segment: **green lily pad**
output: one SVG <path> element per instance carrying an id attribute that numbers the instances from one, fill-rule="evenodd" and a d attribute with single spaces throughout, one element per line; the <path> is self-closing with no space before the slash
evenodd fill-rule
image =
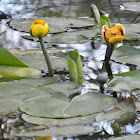
<path id="1" fill-rule="evenodd" d="M 15 57 L 15 56 L 5 49 L 0 47 L 0 75 L 2 75 L 4 77 L 29 77 L 41 75 L 39 74 L 42 72 L 36 69 L 27 68 L 29 67 L 26 65 L 21 61 Z"/>
<path id="2" fill-rule="evenodd" d="M 109 120 L 107 121 L 113 120 L 118 118 L 125 113 L 121 111 L 112 111 L 114 112 L 102 113 L 98 114 L 95 118 L 97 122 L 102 122 L 100 121 Z"/>
<path id="3" fill-rule="evenodd" d="M 129 71 L 131 72 L 120 73 L 122 74 L 117 74 L 116 77 L 113 78 L 109 83 L 109 88 L 115 91 L 129 91 L 136 90 L 140 90 L 140 83 L 139 85 L 140 81 L 140 71 Z"/>
<path id="4" fill-rule="evenodd" d="M 19 104 L 22 102 L 20 100 L 14 99 L 2 99 L 4 100 L 0 100 L 0 113 L 5 113 L 3 114 L 8 113 L 12 113 L 18 110 Z"/>
<path id="5" fill-rule="evenodd" d="M 27 84 L 37 86 L 42 86 L 50 84 L 50 86 L 53 82 L 54 83 L 58 81 L 58 78 L 56 77 L 43 77 L 39 78 L 30 78 L 19 80 L 18 79 L 18 83 L 23 84 Z M 11 82 L 14 83 L 15 83 L 15 81 Z"/>
<path id="6" fill-rule="evenodd" d="M 32 132 L 26 132 L 15 135 L 17 136 L 21 136 L 19 137 L 24 136 L 29 136 L 27 137 L 32 136 L 47 137 L 52 136 L 50 137 L 55 136 L 67 136 L 78 135 L 82 134 L 81 135 L 90 133 L 91 132 L 95 132 L 96 130 L 96 128 L 92 126 L 65 126 L 63 127 L 53 128 L 45 130 L 36 131 Z"/>
<path id="7" fill-rule="evenodd" d="M 41 95 L 45 95 L 47 94 L 54 93 L 54 89 L 53 91 L 52 89 L 48 87 L 49 88 L 45 88 L 41 87 L 41 86 L 53 83 L 54 82 L 58 81 L 58 79 L 54 77 L 47 77 L 49 78 L 43 77 L 45 78 L 34 78 L 26 79 L 15 81 L 5 83 L 1 83 L 0 86 L 1 91 L 0 98 L 3 99 L 9 99 L 13 98 L 20 99 L 24 100 L 30 98 Z"/>
<path id="8" fill-rule="evenodd" d="M 134 113 L 135 115 L 136 107 L 136 106 L 133 98 L 131 97 L 129 98 L 127 98 L 119 101 L 119 99 L 116 106 L 116 107 L 121 110 L 117 111 L 113 111 L 115 110 L 106 113 L 105 111 L 105 113 L 101 113 L 96 116 L 96 121 L 111 120 L 118 119 L 123 121 L 122 116 L 129 116 L 126 118 L 130 117 L 134 118 L 132 117 Z"/>
<path id="9" fill-rule="evenodd" d="M 140 33 L 139 29 L 140 27 L 140 23 L 136 23 L 138 24 L 125 24 L 124 27 L 126 32 L 124 38 L 124 40 L 133 40 L 140 39 Z"/>
<path id="10" fill-rule="evenodd" d="M 1 93 L 0 96 L 1 99 L 13 99 L 11 98 L 21 99 L 23 100 L 37 96 L 47 94 L 53 93 L 55 92 L 50 89 L 46 89 L 45 87 L 45 89 L 42 87 L 37 87 L 32 85 L 32 86 L 29 84 L 14 83 L 10 83 L 10 82 L 8 83 L 4 83 L 0 84 Z"/>
<path id="11" fill-rule="evenodd" d="M 47 125 L 51 126 L 49 125 L 58 126 L 65 126 L 79 124 L 86 124 L 88 122 L 93 121 L 95 116 L 97 115 L 95 114 L 94 114 L 86 116 L 78 117 L 63 119 L 58 119 L 44 118 L 31 116 L 26 114 L 22 114 L 22 119 L 27 122 L 32 124 L 43 125 Z"/>
<path id="12" fill-rule="evenodd" d="M 137 49 L 131 46 L 125 45 L 122 46 L 113 51 L 113 53 L 111 57 L 111 59 L 115 60 L 116 62 L 120 62 L 126 64 L 132 64 L 140 66 L 140 58 L 139 53 L 140 55 L 140 49 Z"/>
<path id="13" fill-rule="evenodd" d="M 63 93 L 68 96 L 80 91 L 80 85 L 74 82 L 68 81 L 63 81 L 61 82 L 55 82 L 55 83 L 43 86 L 43 87 L 48 88 L 52 88 L 50 89 L 54 90 L 55 93 L 56 91 L 59 92 Z"/>
<path id="14" fill-rule="evenodd" d="M 140 138 L 140 136 L 138 135 L 127 135 L 129 136 L 125 136 L 114 138 L 110 139 L 113 140 L 133 140 L 131 139 L 135 140 L 139 140 Z"/>
<path id="15" fill-rule="evenodd" d="M 140 12 L 140 2 L 127 2 L 122 4 L 124 5 L 124 6 L 130 10 L 138 12 Z"/>
<path id="16" fill-rule="evenodd" d="M 41 73 L 41 71 L 39 70 L 26 67 L 22 67 L 12 66 L 8 66 L 0 65 L 0 75 L 2 75 L 4 77 L 28 77 L 39 76 Z"/>
<path id="17" fill-rule="evenodd" d="M 46 21 L 47 22 L 48 22 L 50 29 L 49 33 L 54 33 L 63 32 L 68 30 L 68 28 L 74 28 L 89 27 L 95 25 L 95 22 L 93 18 L 70 18 L 60 17 L 62 18 L 56 17 L 39 17 L 35 19 L 41 19 Z M 34 18 L 25 18 L 27 19 L 23 18 L 25 19 L 14 19 L 10 21 L 9 26 L 13 29 L 20 31 L 26 32 L 29 33 L 30 31 L 30 27 L 33 22 L 34 22 Z"/>
<path id="18" fill-rule="evenodd" d="M 62 33 L 54 34 L 47 36 L 44 37 L 44 41 L 50 43 L 62 43 L 60 44 L 65 43 L 63 44 L 72 43 L 70 44 L 75 43 L 85 43 L 89 41 L 91 39 L 89 38 L 96 37 L 99 32 L 100 32 L 99 28 L 96 26 L 95 26 L 90 29 L 82 30 L 70 31 Z M 25 35 L 27 36 L 23 36 L 23 38 L 31 40 L 37 41 L 40 39 L 33 37 L 29 36 L 31 35 Z"/>
<path id="19" fill-rule="evenodd" d="M 1 83 L 0 86 L 1 91 L 0 98 L 3 99 L 15 98 L 24 100 L 30 98 L 41 95 L 52 94 L 58 93 L 56 94 L 60 95 L 58 94 L 62 93 L 68 96 L 69 95 L 75 94 L 76 92 L 80 90 L 80 86 L 76 83 L 72 82 L 57 82 L 55 81 L 58 81 L 58 79 L 54 77 L 46 77 L 42 78 L 32 78 L 24 79 L 16 81 L 14 81 L 6 83 Z M 57 83 L 55 85 L 55 82 Z"/>
<path id="20" fill-rule="evenodd" d="M 16 54 L 15 56 L 20 60 L 30 67 L 36 69 L 38 69 L 46 71 L 48 70 L 45 60 L 43 53 L 38 51 L 39 52 L 34 51 L 36 52 L 28 53 L 29 52 L 25 53 L 23 51 L 23 55 L 22 53 L 20 54 Z M 66 69 L 67 67 L 67 60 L 66 58 L 62 58 L 53 56 L 50 56 L 50 59 L 53 69 L 56 70 Z"/>
<path id="21" fill-rule="evenodd" d="M 27 100 L 24 102 L 20 104 L 20 109 L 27 114 L 34 116 L 42 117 L 55 118 L 66 118 L 79 116 L 83 116 L 99 112 L 101 112 L 105 109 L 109 108 L 110 107 L 116 103 L 116 100 L 113 98 L 97 93 L 89 93 L 82 96 L 81 95 L 74 97 L 70 102 L 69 99 L 67 97 L 62 94 L 57 94 L 42 96 L 40 96 Z"/>

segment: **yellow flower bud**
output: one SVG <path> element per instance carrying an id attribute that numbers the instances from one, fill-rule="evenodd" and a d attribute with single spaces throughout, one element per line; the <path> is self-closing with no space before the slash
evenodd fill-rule
<path id="1" fill-rule="evenodd" d="M 49 31 L 49 27 L 47 21 L 46 24 L 44 20 L 37 19 L 39 20 L 35 20 L 30 27 L 30 34 L 34 37 L 40 37 L 38 38 L 45 36 Z"/>
<path id="2" fill-rule="evenodd" d="M 122 41 L 123 40 L 125 35 L 125 31 L 124 27 L 120 24 L 116 24 L 116 25 L 109 28 L 108 29 L 107 25 L 105 25 L 102 27 L 101 34 L 104 39 L 108 42 L 112 44 L 115 44 Z"/>

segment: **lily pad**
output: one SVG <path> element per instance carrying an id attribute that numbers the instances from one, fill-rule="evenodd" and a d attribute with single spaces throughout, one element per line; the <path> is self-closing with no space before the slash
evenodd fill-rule
<path id="1" fill-rule="evenodd" d="M 125 24 L 124 27 L 126 31 L 126 33 L 124 37 L 124 40 L 133 40 L 140 39 L 140 33 L 139 29 L 140 27 L 140 23 L 136 23 L 138 24 Z"/>
<path id="2" fill-rule="evenodd" d="M 109 108 L 110 107 L 116 103 L 116 100 L 113 98 L 97 93 L 89 93 L 82 96 L 81 95 L 74 97 L 70 102 L 69 99 L 67 97 L 62 94 L 57 94 L 42 96 L 40 96 L 27 100 L 24 102 L 20 104 L 20 109 L 24 112 L 30 115 L 35 116 L 41 117 L 56 118 L 66 118 L 79 116 L 83 116 L 99 112 L 101 112 L 105 109 Z"/>
<path id="3" fill-rule="evenodd" d="M 0 100 L 0 113 L 5 113 L 3 114 L 8 113 L 12 113 L 16 111 L 17 109 L 18 111 L 19 104 L 22 102 L 20 100 L 14 99 L 2 99 L 4 100 Z"/>
<path id="4" fill-rule="evenodd" d="M 127 2 L 122 4 L 124 5 L 124 6 L 130 10 L 138 12 L 140 12 L 140 2 Z"/>
<path id="5" fill-rule="evenodd" d="M 63 32 L 68 30 L 68 28 L 74 28 L 89 27 L 95 25 L 95 22 L 93 18 L 70 18 L 60 17 L 62 18 L 56 17 L 39 17 L 35 19 L 41 19 L 46 21 L 47 22 L 48 22 L 50 29 L 49 33 L 54 33 Z M 27 19 L 23 18 L 25 19 L 15 19 L 11 20 L 9 24 L 11 28 L 16 30 L 25 32 L 29 33 L 30 31 L 30 27 L 33 22 L 34 22 L 34 18 L 25 18 Z"/>
<path id="6" fill-rule="evenodd" d="M 63 93 L 68 96 L 80 91 L 80 85 L 74 82 L 68 81 L 62 82 L 64 81 L 60 82 L 55 82 L 55 83 L 43 86 L 43 87 L 48 88 L 52 88 L 50 89 L 54 90 L 55 93 L 56 91 L 59 92 Z"/>
<path id="7" fill-rule="evenodd" d="M 100 30 L 99 29 L 97 26 L 95 26 L 90 29 L 83 30 L 82 28 L 82 30 L 70 31 L 62 33 L 54 34 L 47 36 L 44 37 L 44 41 L 50 43 L 62 43 L 60 44 L 65 43 L 63 44 L 72 43 L 70 44 L 75 43 L 85 43 L 89 41 L 91 39 L 89 38 L 96 37 Z M 23 38 L 31 40 L 38 41 L 38 38 L 32 37 L 29 35 L 25 35 L 27 36 L 23 36 Z"/>
<path id="8" fill-rule="evenodd" d="M 123 122 L 124 122 L 124 118 L 123 120 L 124 117 L 130 118 L 134 118 L 132 117 L 136 115 L 134 115 L 136 110 L 136 106 L 133 98 L 132 97 L 128 98 L 118 101 L 120 100 L 118 98 L 117 108 L 120 110 L 114 111 L 115 110 L 107 112 L 98 114 L 96 117 L 96 121 L 111 120 L 117 119 Z M 128 121 L 127 118 L 126 120 Z"/>
<path id="9" fill-rule="evenodd" d="M 15 55 L 16 57 L 30 67 L 36 69 L 38 69 L 46 71 L 48 70 L 45 60 L 45 59 L 42 52 L 36 52 L 36 51 L 31 53 L 27 53 L 19 54 Z M 66 69 L 67 67 L 67 60 L 66 58 L 62 58 L 53 56 L 50 56 L 50 59 L 53 69 L 56 70 Z"/>
<path id="10" fill-rule="evenodd" d="M 22 114 L 22 119 L 27 122 L 30 123 L 40 125 L 47 125 L 51 126 L 49 125 L 58 126 L 65 126 L 79 124 L 84 124 L 88 122 L 93 121 L 95 116 L 97 115 L 95 114 L 94 114 L 86 116 L 78 117 L 63 119 L 58 119 L 44 118 L 31 116 L 26 114 Z"/>
<path id="11" fill-rule="evenodd" d="M 32 136 L 36 136 L 45 137 L 52 136 L 50 137 L 55 136 L 65 136 L 80 135 L 87 134 L 91 132 L 95 132 L 96 130 L 96 128 L 92 126 L 63 126 L 65 127 L 53 128 L 47 130 L 43 130 L 31 132 L 26 132 L 15 135 L 18 136 L 29 136 L 27 137 Z"/>
<path id="12" fill-rule="evenodd" d="M 39 74 L 42 72 L 36 69 L 27 68 L 29 67 L 26 65 L 21 61 L 15 57 L 15 56 L 5 49 L 0 47 L 0 75 L 2 75 L 4 77 L 29 77 L 41 75 Z"/>
<path id="13" fill-rule="evenodd" d="M 140 66 L 140 58 L 139 53 L 140 55 L 140 49 L 137 49 L 131 46 L 126 45 L 122 45 L 124 46 L 121 46 L 115 50 L 114 50 L 112 55 L 111 58 L 112 59 L 116 61 L 116 62 L 120 62 L 126 64 L 132 64 Z"/>
<path id="14" fill-rule="evenodd" d="M 54 77 L 45 77 L 43 78 L 36 78 L 24 79 L 10 82 L 6 83 L 1 83 L 0 86 L 1 91 L 0 98 L 3 99 L 15 98 L 24 100 L 30 98 L 42 95 L 51 94 L 58 94 L 62 93 L 66 95 L 71 95 L 75 93 L 80 90 L 80 86 L 76 83 L 72 82 L 56 82 L 58 79 Z M 55 82 L 57 83 L 55 85 L 54 81 Z"/>
<path id="15" fill-rule="evenodd" d="M 125 136 L 114 138 L 110 139 L 113 140 L 133 140 L 131 139 L 135 140 L 139 140 L 140 138 L 140 136 L 138 135 L 127 135 L 129 136 Z"/>
<path id="16" fill-rule="evenodd" d="M 116 77 L 113 78 L 109 83 L 109 88 L 115 91 L 129 91 L 136 90 L 140 90 L 140 83 L 139 85 L 140 81 L 140 71 L 129 71 L 131 72 L 120 73 L 122 74 L 117 74 Z"/>
<path id="17" fill-rule="evenodd" d="M 43 77 L 39 78 L 28 78 L 16 81 L 21 84 L 27 84 L 37 86 L 42 86 L 54 83 L 58 81 L 58 78 L 56 77 Z M 14 83 L 15 83 L 15 81 L 11 82 Z"/>
<path id="18" fill-rule="evenodd" d="M 112 120 L 119 118 L 120 116 L 124 114 L 124 112 L 120 111 L 112 111 L 114 112 L 102 113 L 98 114 L 95 118 L 97 122 L 102 122 L 100 121 L 109 120 L 107 121 Z"/>
<path id="19" fill-rule="evenodd" d="M 14 83 L 10 83 L 10 82 L 8 83 L 4 83 L 0 84 L 1 93 L 0 96 L 1 99 L 12 99 L 12 98 L 24 100 L 30 98 L 41 95 L 52 93 L 53 93 L 55 92 L 50 89 L 46 89 L 45 87 L 45 89 L 42 87 L 38 87 L 28 84 Z"/>
<path id="20" fill-rule="evenodd" d="M 39 76 L 41 73 L 41 71 L 39 70 L 26 67 L 22 67 L 12 66 L 8 66 L 0 65 L 0 75 L 2 75 L 4 77 L 28 77 Z"/>

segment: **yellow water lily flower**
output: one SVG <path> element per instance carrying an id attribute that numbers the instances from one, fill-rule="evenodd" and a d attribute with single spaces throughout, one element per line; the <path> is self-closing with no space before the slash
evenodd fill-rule
<path id="1" fill-rule="evenodd" d="M 38 38 L 45 36 L 49 31 L 49 27 L 47 21 L 46 24 L 44 20 L 42 20 L 38 19 L 34 21 L 30 27 L 30 34 L 34 37 L 40 37 Z"/>
<path id="2" fill-rule="evenodd" d="M 105 25 L 102 27 L 101 34 L 104 39 L 108 42 L 112 44 L 115 44 L 122 41 L 123 40 L 125 35 L 125 31 L 124 27 L 120 24 L 116 24 L 116 25 L 109 28 L 108 29 L 107 25 Z"/>

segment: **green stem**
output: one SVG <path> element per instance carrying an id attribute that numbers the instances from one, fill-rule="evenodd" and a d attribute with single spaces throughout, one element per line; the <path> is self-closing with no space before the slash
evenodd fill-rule
<path id="1" fill-rule="evenodd" d="M 111 47 L 109 44 L 107 47 L 105 58 L 105 62 L 108 62 L 110 59 L 114 49 L 115 45 L 116 44 L 111 44 Z"/>
<path id="2" fill-rule="evenodd" d="M 39 39 L 43 53 L 48 67 L 49 75 L 49 76 L 54 77 L 54 74 L 52 66 L 50 61 L 49 56 L 46 49 L 44 42 L 42 37 L 39 38 Z"/>

